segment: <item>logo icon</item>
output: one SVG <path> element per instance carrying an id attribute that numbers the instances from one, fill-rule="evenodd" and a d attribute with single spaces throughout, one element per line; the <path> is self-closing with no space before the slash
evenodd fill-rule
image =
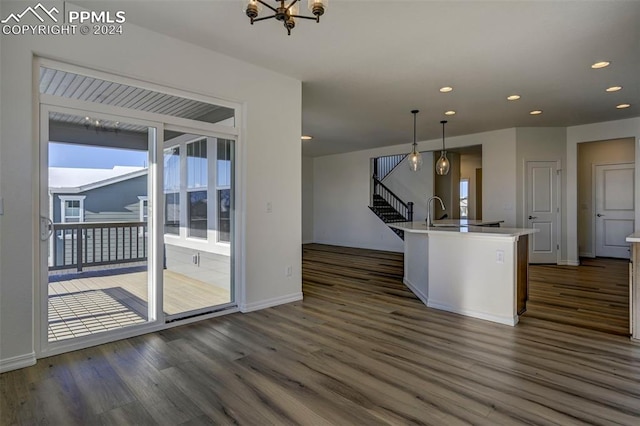
<path id="1" fill-rule="evenodd" d="M 19 23 L 22 18 L 29 13 L 36 17 L 41 23 L 45 22 L 45 20 L 41 14 L 48 16 L 52 20 L 57 23 L 58 19 L 53 15 L 54 11 L 57 15 L 60 11 L 55 7 L 53 7 L 49 10 L 40 3 L 39 3 L 33 7 L 29 6 L 21 13 L 17 14 L 11 13 L 7 18 L 0 21 L 0 23 L 5 24 L 12 20 L 16 23 Z"/>

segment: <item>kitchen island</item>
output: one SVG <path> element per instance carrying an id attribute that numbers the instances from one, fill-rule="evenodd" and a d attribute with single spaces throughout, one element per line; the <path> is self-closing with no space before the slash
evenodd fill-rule
<path id="1" fill-rule="evenodd" d="M 640 341 L 640 256 L 640 231 L 632 234 L 626 238 L 626 242 L 631 243 L 630 281 L 630 285 L 629 289 L 630 293 L 630 324 L 631 338 Z"/>
<path id="2" fill-rule="evenodd" d="M 525 310 L 528 291 L 528 235 L 535 233 L 535 229 L 507 228 L 484 226 L 427 226 L 425 222 L 404 222 L 389 225 L 404 232 L 404 283 L 429 307 L 513 326 Z"/>

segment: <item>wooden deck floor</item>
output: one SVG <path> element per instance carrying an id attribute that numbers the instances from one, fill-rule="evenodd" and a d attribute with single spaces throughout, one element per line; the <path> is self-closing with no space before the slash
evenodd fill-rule
<path id="1" fill-rule="evenodd" d="M 640 420 L 640 347 L 623 337 L 525 316 L 515 328 L 426 308 L 402 283 L 402 255 L 316 245 L 303 247 L 303 301 L 245 314 L 237 313 L 45 359 L 34 366 L 0 375 L 0 415 L 2 424 L 42 424 L 67 425 L 105 424 L 378 425 L 421 424 L 432 425 L 607 424 L 638 425 Z"/>
<path id="2" fill-rule="evenodd" d="M 147 272 L 130 272 L 112 275 L 95 275 L 81 276 L 49 283 L 49 341 L 56 341 L 105 331 L 145 322 L 147 317 L 147 305 L 148 295 Z M 171 315 L 231 302 L 229 290 L 185 276 L 169 270 L 164 270 L 164 314 Z"/>
<path id="3" fill-rule="evenodd" d="M 592 259 L 582 258 L 581 266 L 530 265 L 530 282 L 526 316 L 622 335 L 629 335 L 629 260 L 593 258 Z"/>

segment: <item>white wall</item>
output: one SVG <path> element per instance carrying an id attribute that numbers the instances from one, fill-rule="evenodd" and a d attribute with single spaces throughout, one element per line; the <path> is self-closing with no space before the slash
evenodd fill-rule
<path id="1" fill-rule="evenodd" d="M 368 209 L 370 189 L 370 159 L 374 157 L 408 152 L 411 144 L 404 144 L 395 146 L 320 157 L 314 158 L 314 230 L 315 242 L 328 244 L 396 251 L 403 251 L 402 241 L 373 213 Z M 446 139 L 448 148 L 477 145 L 482 145 L 483 189 L 483 219 L 504 220 L 504 226 L 516 226 L 516 129 L 505 129 Z M 442 140 L 421 141 L 417 146 L 421 152 L 438 150 Z M 409 185 L 414 188 L 420 188 L 420 179 L 418 174 L 413 174 L 418 186 Z M 415 215 L 415 220 L 423 220 L 426 210 Z M 422 189 L 415 189 L 416 197 L 422 193 Z"/>
<path id="2" fill-rule="evenodd" d="M 303 157 L 302 158 L 302 240 L 303 244 L 314 242 L 313 227 L 313 163 L 314 159 L 311 157 Z"/>
<path id="3" fill-rule="evenodd" d="M 451 146 L 461 146 L 482 145 L 482 161 L 483 177 L 482 188 L 483 192 L 482 215 L 483 220 L 504 220 L 503 227 L 516 227 L 516 129 L 512 128 L 461 137 L 459 143 Z"/>
<path id="4" fill-rule="evenodd" d="M 377 156 L 398 153 L 390 150 L 381 149 L 354 152 L 345 154 L 318 157 L 314 158 L 314 198 L 313 203 L 314 235 L 316 243 L 394 251 L 401 252 L 403 248 L 402 241 L 369 209 L 370 181 L 370 158 Z"/>
<path id="5" fill-rule="evenodd" d="M 32 72 L 33 54 L 192 92 L 243 103 L 246 121 L 240 141 L 240 160 L 244 181 L 241 197 L 245 204 L 244 254 L 241 260 L 245 285 L 238 303 L 247 310 L 301 296 L 301 85 L 300 81 L 144 29 L 127 22 L 123 36 L 1 36 L 0 100 L 3 106 L 0 121 L 1 160 L 0 167 L 0 196 L 4 197 L 5 214 L 0 216 L 1 252 L 0 363 L 34 356 L 34 334 L 34 288 L 38 280 L 33 272 L 38 250 L 36 222 L 38 181 L 37 154 L 38 133 L 36 124 Z M 3 1 L 3 14 L 24 9 L 24 3 L 12 4 Z M 285 267 L 293 266 L 293 276 L 285 279 Z M 272 202 L 273 212 L 267 214 L 266 203 Z"/>
<path id="6" fill-rule="evenodd" d="M 577 147 L 579 143 L 614 139 L 633 138 L 635 145 L 635 170 L 636 182 L 640 173 L 640 117 L 628 119 L 568 127 L 567 132 L 567 172 L 566 201 L 567 223 L 566 229 L 568 248 L 567 259 L 577 263 L 579 260 L 578 256 L 577 219 L 578 215 L 577 184 Z M 635 221 L 636 231 L 640 229 L 640 185 L 636 185 L 635 192 Z"/>

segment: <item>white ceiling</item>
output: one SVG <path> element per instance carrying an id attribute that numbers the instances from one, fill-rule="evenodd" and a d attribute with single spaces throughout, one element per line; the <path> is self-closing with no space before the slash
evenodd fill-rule
<path id="1" fill-rule="evenodd" d="M 239 1 L 128 1 L 74 1 L 88 8 L 126 11 L 127 21 L 296 78 L 303 82 L 303 134 L 314 135 L 314 140 L 303 142 L 303 155 L 315 156 L 411 142 L 413 133 L 411 109 L 418 109 L 418 140 L 439 139 L 444 110 L 457 110 L 456 116 L 448 117 L 447 136 L 453 136 L 519 126 L 567 126 L 640 116 L 640 1 L 407 1 L 399 0 L 375 1 L 331 0 L 321 22 L 300 21 L 289 37 L 281 23 L 271 20 L 250 25 Z M 611 67 L 593 71 L 589 65 L 600 60 L 611 61 Z M 509 103 L 505 98 L 512 93 L 521 94 L 522 100 Z M 624 86 L 621 92 L 606 93 L 605 88 L 615 85 Z M 446 85 L 455 87 L 453 92 L 444 95 L 437 89 Z M 619 110 L 614 106 L 624 102 L 633 104 L 631 108 Z M 543 115 L 529 116 L 528 111 L 542 108 Z"/>

